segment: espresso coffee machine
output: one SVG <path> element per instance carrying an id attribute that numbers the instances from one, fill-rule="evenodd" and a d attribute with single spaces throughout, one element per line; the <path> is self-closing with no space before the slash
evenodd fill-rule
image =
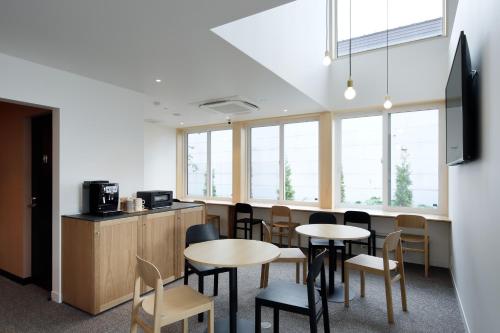
<path id="1" fill-rule="evenodd" d="M 82 198 L 83 204 L 83 213 L 88 214 L 103 216 L 116 215 L 122 213 L 118 211 L 119 197 L 119 187 L 118 183 L 111 183 L 108 181 L 85 181 L 83 184 L 83 194 Z"/>

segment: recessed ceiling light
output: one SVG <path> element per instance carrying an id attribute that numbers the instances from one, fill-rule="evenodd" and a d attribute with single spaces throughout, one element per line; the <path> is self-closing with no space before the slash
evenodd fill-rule
<path id="1" fill-rule="evenodd" d="M 286 109 L 284 109 L 283 112 L 288 112 L 288 110 Z"/>
<path id="2" fill-rule="evenodd" d="M 156 79 L 155 80 L 156 83 L 161 83 L 162 81 L 163 80 L 158 78 Z"/>
<path id="3" fill-rule="evenodd" d="M 184 122 L 180 122 L 180 125 L 184 125 Z"/>

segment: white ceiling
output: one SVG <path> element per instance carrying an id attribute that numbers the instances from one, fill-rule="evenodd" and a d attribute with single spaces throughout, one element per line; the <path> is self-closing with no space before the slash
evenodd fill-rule
<path id="1" fill-rule="evenodd" d="M 148 96 L 145 118 L 160 120 L 167 125 L 178 127 L 181 121 L 187 126 L 223 122 L 225 117 L 200 110 L 195 104 L 200 101 L 221 97 L 237 95 L 245 97 L 260 106 L 261 110 L 245 118 L 267 117 L 281 115 L 286 107 L 290 114 L 322 111 L 323 107 L 287 82 L 213 33 L 211 29 L 227 23 L 287 3 L 291 0 L 250 1 L 246 0 L 141 0 L 70 0 L 0 0 L 0 52 L 110 83 L 144 93 Z M 154 82 L 155 78 L 160 78 L 164 81 L 159 84 Z M 155 106 L 153 101 L 159 101 L 161 105 Z"/>

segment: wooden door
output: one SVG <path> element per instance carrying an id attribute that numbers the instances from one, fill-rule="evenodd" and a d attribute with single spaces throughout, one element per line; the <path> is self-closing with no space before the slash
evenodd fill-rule
<path id="1" fill-rule="evenodd" d="M 177 229 L 177 243 L 176 278 L 180 277 L 184 275 L 184 257 L 185 241 L 186 231 L 191 225 L 201 224 L 205 223 L 205 215 L 203 207 L 199 207 L 179 210 L 177 212 L 177 221 L 176 225 Z"/>
<path id="2" fill-rule="evenodd" d="M 95 260 L 96 298 L 96 306 L 99 311 L 103 311 L 131 298 L 133 294 L 137 249 L 137 239 L 138 217 L 130 217 L 95 223 L 94 233 L 95 241 L 95 251 L 94 256 Z"/>
<path id="3" fill-rule="evenodd" d="M 143 216 L 142 247 L 142 258 L 151 262 L 158 268 L 165 283 L 175 280 L 175 233 L 176 215 L 174 211 L 146 215 Z"/>

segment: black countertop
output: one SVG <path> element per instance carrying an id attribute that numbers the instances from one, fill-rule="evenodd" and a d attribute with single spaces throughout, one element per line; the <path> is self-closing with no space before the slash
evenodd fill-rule
<path id="1" fill-rule="evenodd" d="M 130 213 L 124 212 L 118 215 L 106 216 L 99 216 L 87 214 L 63 215 L 62 217 L 89 221 L 94 222 L 100 222 L 117 219 L 145 215 L 178 210 L 183 209 L 193 208 L 202 206 L 202 204 L 192 203 L 178 202 L 174 202 L 171 206 L 150 210 L 146 210 L 139 212 L 134 212 Z"/>

